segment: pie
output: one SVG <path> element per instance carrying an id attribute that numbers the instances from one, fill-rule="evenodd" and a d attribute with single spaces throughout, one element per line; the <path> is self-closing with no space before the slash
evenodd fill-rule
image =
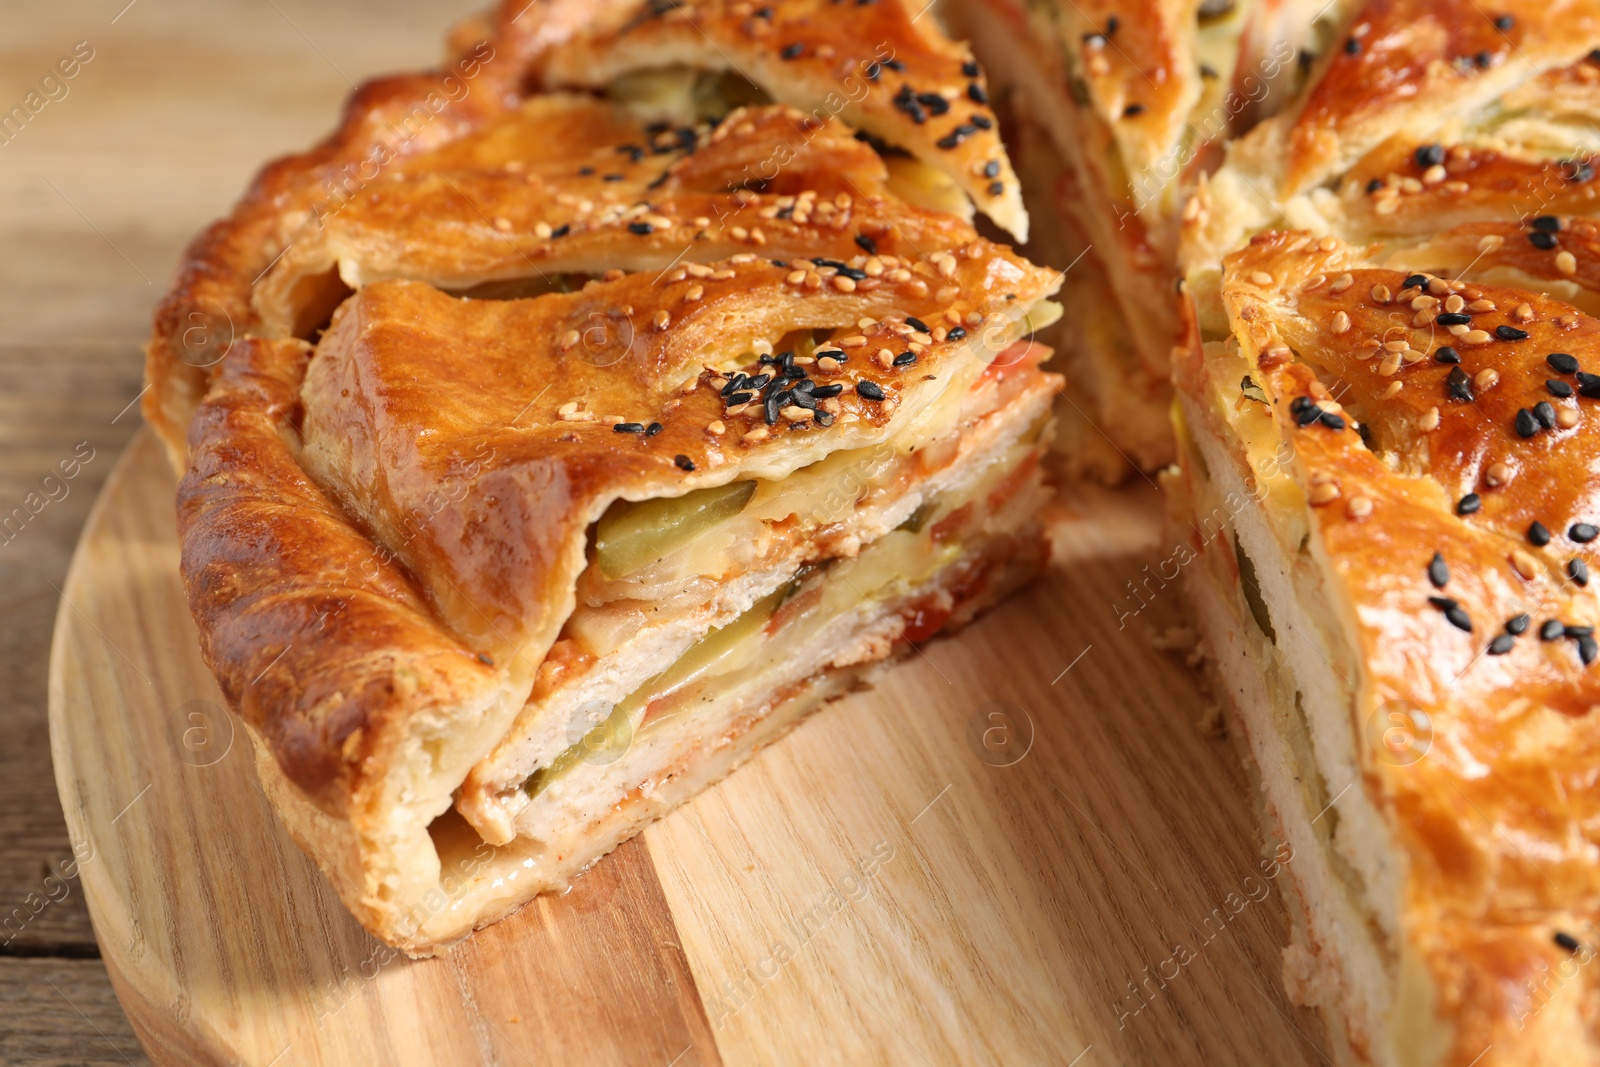
<path id="1" fill-rule="evenodd" d="M 1590 115 L 1600 95 L 1600 8 L 1592 4 L 1508 5 L 1501 9 L 1416 1 L 1368 4 L 1342 19 L 1298 97 L 1229 146 L 1227 164 L 1198 182 L 1180 239 L 1190 311 L 1187 340 L 1174 360 L 1179 471 L 1169 482 L 1173 537 L 1195 618 L 1265 795 L 1267 845 L 1287 853 L 1294 931 L 1284 970 L 1292 996 L 1325 1012 L 1335 1062 L 1468 1065 L 1593 1062 L 1600 1053 L 1594 961 L 1600 883 L 1594 770 L 1600 749 L 1599 604 L 1590 580 L 1600 503 L 1594 464 L 1600 391 L 1600 230 L 1586 215 L 1596 195 Z"/>
<path id="2" fill-rule="evenodd" d="M 260 782 L 279 814 L 369 931 L 414 955 L 426 955 L 555 888 L 830 700 L 937 633 L 960 625 L 1035 573 L 1047 556 L 1040 511 L 1058 378 L 1039 369 L 1050 350 L 1030 337 L 1056 317 L 1059 276 L 978 235 L 974 205 L 1020 236 L 1027 218 L 971 56 L 896 2 L 853 7 L 850 26 L 826 3 L 684 5 L 511 3 L 491 25 L 460 28 L 448 69 L 381 81 L 358 91 L 341 131 L 315 151 L 270 165 L 236 211 L 198 239 L 156 322 L 145 411 L 184 472 L 177 497 L 183 576 L 206 660 L 253 738 Z"/>

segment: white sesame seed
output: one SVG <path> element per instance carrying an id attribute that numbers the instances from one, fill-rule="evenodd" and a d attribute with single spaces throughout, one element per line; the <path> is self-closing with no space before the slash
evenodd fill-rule
<path id="1" fill-rule="evenodd" d="M 1573 253 L 1568 250 L 1559 251 L 1555 258 L 1556 267 L 1562 274 L 1570 276 L 1575 274 L 1577 270 L 1577 262 Z"/>

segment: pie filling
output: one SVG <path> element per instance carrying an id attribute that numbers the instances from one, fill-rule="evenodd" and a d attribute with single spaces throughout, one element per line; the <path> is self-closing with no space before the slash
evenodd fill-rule
<path id="1" fill-rule="evenodd" d="M 1303 490 L 1286 465 L 1275 461 L 1284 446 L 1271 419 L 1251 418 L 1254 402 L 1240 404 L 1219 395 L 1181 402 L 1176 420 L 1183 473 L 1169 488 L 1175 528 L 1202 545 L 1197 563 L 1186 573 L 1199 609 L 1198 624 L 1244 733 L 1265 802 L 1266 846 L 1294 857 L 1285 865 L 1295 889 L 1294 941 L 1286 957 L 1286 975 L 1296 1000 L 1360 1022 L 1357 1030 L 1379 1043 L 1407 1040 L 1391 1030 L 1389 999 L 1403 999 L 1405 969 L 1399 928 L 1400 878 L 1389 833 L 1361 781 L 1358 702 L 1361 670 L 1319 576 L 1323 571 L 1313 558 Z M 1232 341 L 1208 343 L 1207 360 L 1217 368 L 1212 382 L 1239 381 L 1249 368 Z"/>
<path id="2" fill-rule="evenodd" d="M 578 581 L 578 605 L 542 666 L 530 701 L 506 739 L 475 769 L 458 795 L 457 808 L 490 844 L 549 837 L 552 827 L 584 825 L 637 789 L 647 789 L 697 752 L 717 748 L 818 674 L 885 658 L 906 642 L 919 643 L 941 629 L 965 599 L 962 575 L 975 580 L 993 561 L 1016 554 L 1016 538 L 1038 539 L 1035 515 L 1046 494 L 1039 461 L 1048 448 L 1053 385 L 1036 368 L 1049 352 L 1022 341 L 993 362 L 966 360 L 946 365 L 952 379 L 943 393 L 896 434 L 878 446 L 840 451 L 780 479 L 743 479 L 673 498 L 615 503 L 592 528 L 588 566 Z"/>

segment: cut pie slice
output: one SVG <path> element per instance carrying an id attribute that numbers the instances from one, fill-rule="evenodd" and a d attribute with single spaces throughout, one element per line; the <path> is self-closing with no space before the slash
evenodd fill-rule
<path id="1" fill-rule="evenodd" d="M 555 887 L 882 661 L 992 602 L 1043 562 L 1040 469 L 1056 382 L 1036 368 L 1045 351 L 1025 341 L 1028 313 L 1053 289 L 1053 276 L 974 238 L 925 264 L 870 279 L 860 263 L 807 268 L 751 257 L 590 282 L 575 291 L 511 300 L 457 298 L 418 281 L 377 281 L 346 300 L 312 353 L 301 342 L 252 340 L 230 356 L 190 435 L 195 461 L 179 492 L 184 569 L 206 656 L 259 743 L 261 777 L 290 825 L 331 873 L 349 905 L 376 934 L 421 954 Z"/>
<path id="2" fill-rule="evenodd" d="M 178 500 L 183 574 L 205 656 L 255 744 L 259 778 L 282 818 L 369 931 L 423 956 L 554 888 L 894 657 L 967 620 L 1033 574 L 1045 559 L 1043 468 L 1060 380 L 1039 370 L 1050 351 L 1030 338 L 1056 318 L 1059 277 L 980 237 L 950 190 L 816 109 L 735 101 L 692 54 L 647 77 L 619 58 L 605 98 L 570 91 L 510 98 L 490 68 L 503 60 L 531 82 L 548 75 L 529 42 L 573 56 L 593 41 L 731 33 L 749 20 L 706 7 L 690 22 L 606 29 L 611 13 L 642 6 L 548 4 L 504 25 L 466 93 L 337 197 L 314 193 L 313 181 L 421 88 L 402 81 L 368 93 L 339 141 L 268 170 L 254 196 L 202 241 L 162 315 L 151 351 L 153 419 L 171 433 L 200 388 Z M 878 4 L 861 17 L 910 32 L 878 74 L 919 78 L 968 61 L 898 5 Z M 193 363 L 178 358 L 184 314 L 221 310 L 232 332 L 202 336 Z M 997 143 L 986 119 L 950 158 Z M 863 108 L 879 134 L 923 125 Z M 821 47 L 807 60 L 776 59 L 816 78 Z"/>
<path id="3" fill-rule="evenodd" d="M 1483 225 L 1435 236 L 1422 259 L 1294 232 L 1263 235 L 1227 259 L 1201 315 L 1205 332 L 1177 363 L 1181 472 L 1170 480 L 1173 521 L 1197 619 L 1265 793 L 1269 842 L 1289 859 L 1295 929 L 1285 968 L 1292 994 L 1326 1012 L 1339 1063 L 1590 1063 L 1595 1055 L 1592 1014 L 1600 989 L 1588 966 L 1600 940 L 1600 871 L 1593 837 L 1600 801 L 1592 780 L 1600 745 L 1600 649 L 1593 632 L 1600 610 L 1590 578 L 1600 505 L 1594 462 L 1600 416 L 1600 323 L 1580 309 L 1594 303 L 1594 225 L 1561 219 L 1560 238 L 1576 261 L 1559 299 L 1539 292 L 1555 280 L 1539 274 L 1550 259 L 1511 224 L 1490 236 Z"/>

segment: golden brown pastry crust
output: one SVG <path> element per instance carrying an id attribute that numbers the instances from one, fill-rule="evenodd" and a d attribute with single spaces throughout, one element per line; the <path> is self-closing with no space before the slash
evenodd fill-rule
<path id="1" fill-rule="evenodd" d="M 1281 438 L 1293 448 L 1295 476 L 1307 493 L 1330 600 L 1348 606 L 1361 678 L 1351 729 L 1363 748 L 1359 784 L 1383 814 L 1402 851 L 1401 952 L 1420 958 L 1435 999 L 1431 1026 L 1445 1039 L 1448 1063 L 1590 1062 L 1600 981 L 1578 963 L 1592 958 L 1600 885 L 1592 832 L 1600 807 L 1592 782 L 1600 745 L 1600 667 L 1588 628 L 1600 621 L 1596 592 L 1573 578 L 1570 561 L 1594 555 L 1570 527 L 1600 519 L 1600 478 L 1592 463 L 1600 433 L 1596 400 L 1549 389 L 1551 379 L 1577 390 L 1582 380 L 1551 365 L 1548 353 L 1570 353 L 1587 372 L 1600 370 L 1600 323 L 1568 303 L 1509 286 L 1471 283 L 1405 287 L 1410 271 L 1377 266 L 1371 253 L 1329 238 L 1273 232 L 1228 258 L 1222 295 L 1243 353 L 1254 358 Z M 1423 712 L 1432 730 L 1424 759 L 1394 761 L 1364 720 L 1387 707 Z M 1411 302 L 1432 295 L 1473 305 L 1471 326 L 1491 339 L 1452 334 Z M 1530 243 L 1507 239 L 1478 251 L 1474 273 L 1528 267 Z M 1196 347 L 1178 362 L 1178 387 L 1192 398 L 1213 394 L 1207 362 Z M 1442 587 L 1429 572 L 1436 552 L 1449 573 Z M 1529 537 L 1535 520 L 1551 532 L 1547 547 Z M 1561 636 L 1540 637 L 1550 619 L 1568 627 Z M 1336 427 L 1311 414 L 1311 405 L 1344 421 Z M 1459 354 L 1459 364 L 1438 360 L 1445 347 Z M 1457 235 L 1476 246 L 1482 233 Z"/>
<path id="2" fill-rule="evenodd" d="M 181 470 L 184 430 L 220 358 L 243 337 L 282 334 L 284 309 L 269 302 L 266 322 L 257 303 L 260 282 L 282 255 L 407 161 L 434 152 L 506 116 L 529 93 L 552 85 L 566 55 L 618 52 L 606 61 L 609 74 L 659 64 L 669 40 L 681 61 L 701 67 L 759 66 L 773 95 L 802 101 L 816 119 L 859 118 L 880 138 L 904 145 L 946 171 L 1004 225 L 1025 233 L 1019 191 L 983 98 L 981 74 L 970 75 L 965 50 L 941 38 L 930 20 L 917 20 L 909 0 L 886 0 L 858 11 L 867 22 L 848 33 L 820 0 L 774 0 L 772 26 L 804 37 L 809 51 L 793 60 L 772 59 L 783 47 L 747 26 L 755 6 L 714 0 L 670 5 L 671 18 L 647 18 L 651 4 L 637 0 L 545 0 L 537 5 L 505 0 L 490 20 L 465 22 L 452 37 L 452 59 L 444 69 L 375 80 L 351 96 L 341 127 L 317 148 L 268 165 L 230 216 L 214 224 L 190 246 L 171 289 L 158 308 L 146 356 L 145 417 L 162 437 Z M 883 69 L 864 96 L 851 88 L 838 108 L 827 96 L 846 65 L 893 61 L 904 70 Z M 889 102 L 889 77 L 949 102 L 946 113 L 915 122 L 913 110 Z M 300 292 L 295 299 L 328 311 L 340 294 Z M 834 40 L 834 55 L 825 59 L 815 47 Z M 884 55 L 856 52 L 880 46 Z"/>
<path id="3" fill-rule="evenodd" d="M 234 215 L 201 237 L 156 319 L 146 412 L 170 443 L 187 430 L 187 471 L 178 491 L 183 570 L 205 657 L 256 741 L 263 788 L 364 925 L 391 942 L 421 953 L 526 899 L 495 894 L 478 910 L 442 915 L 430 901 L 453 854 L 429 843 L 429 825 L 452 807 L 454 790 L 523 709 L 537 669 L 570 611 L 591 525 L 615 499 L 669 496 L 742 477 L 776 477 L 838 449 L 877 444 L 897 432 L 971 360 L 988 360 L 1021 332 L 1024 311 L 1056 288 L 1057 278 L 985 240 L 963 218 L 910 206 L 891 194 L 884 159 L 831 118 L 774 105 L 735 110 L 719 125 L 656 125 L 610 103 L 572 93 L 529 97 L 545 48 L 580 48 L 600 15 L 642 6 L 551 3 L 519 20 L 508 7 L 485 44 L 464 33 L 448 71 L 387 80 L 358 92 L 342 130 L 321 148 L 268 167 Z M 810 364 L 821 398 L 770 415 L 760 403 L 730 409 L 703 363 L 741 362 L 797 330 L 835 339 L 837 360 Z M 917 37 L 916 77 L 962 59 L 901 14 L 900 31 Z M 782 150 L 780 172 L 751 181 L 752 170 Z M 441 289 L 501 289 L 477 300 Z M 1045 383 L 1033 361 L 1018 371 Z"/>

